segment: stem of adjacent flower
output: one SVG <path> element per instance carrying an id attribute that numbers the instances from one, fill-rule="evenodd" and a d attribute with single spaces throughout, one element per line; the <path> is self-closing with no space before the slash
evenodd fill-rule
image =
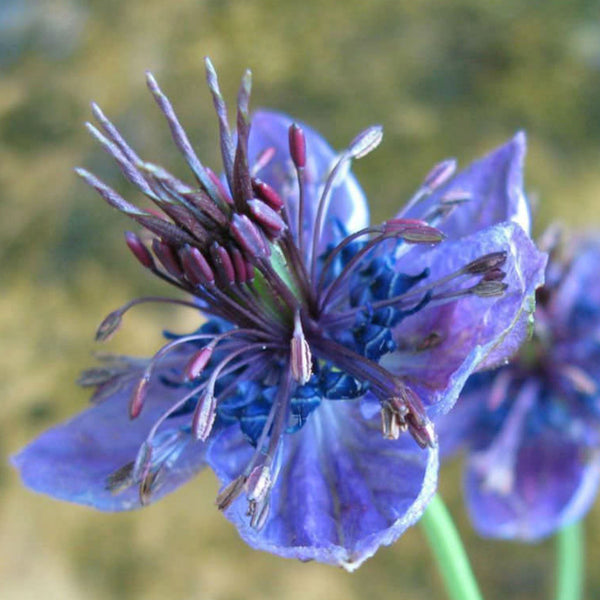
<path id="1" fill-rule="evenodd" d="M 583 589 L 584 557 L 583 553 L 584 535 L 582 524 L 578 521 L 561 529 L 556 536 L 556 560 L 557 570 L 556 591 L 555 600 L 581 600 Z"/>
<path id="2" fill-rule="evenodd" d="M 424 530 L 444 581 L 448 595 L 451 600 L 483 600 L 465 551 L 457 530 L 449 513 L 440 496 L 436 494 L 427 507 L 421 521 Z"/>

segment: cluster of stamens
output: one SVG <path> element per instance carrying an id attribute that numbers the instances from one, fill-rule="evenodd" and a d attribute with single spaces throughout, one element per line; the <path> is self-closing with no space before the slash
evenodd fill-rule
<path id="1" fill-rule="evenodd" d="M 496 296 L 504 293 L 504 251 L 485 255 L 440 280 L 429 281 L 427 272 L 409 276 L 396 274 L 388 263 L 390 252 L 396 258 L 416 244 L 438 244 L 444 237 L 436 226 L 469 196 L 455 193 L 443 196 L 421 220 L 400 217 L 354 232 L 319 252 L 332 193 L 345 180 L 351 160 L 363 158 L 381 142 L 382 130 L 377 125 L 362 132 L 337 159 L 320 184 L 314 222 L 305 234 L 306 173 L 310 156 L 303 129 L 294 123 L 289 130 L 289 163 L 297 195 L 296 204 L 285 202 L 274 188 L 260 179 L 260 171 L 275 158 L 275 149 L 266 147 L 251 166 L 248 155 L 250 72 L 243 77 L 237 101 L 236 136 L 230 131 L 227 113 L 213 66 L 206 60 L 207 78 L 218 117 L 224 174 L 223 180 L 199 161 L 171 105 L 150 74 L 147 85 L 168 122 L 174 141 L 197 180 L 191 186 L 155 165 L 142 161 L 96 105 L 92 108 L 101 130 L 88 123 L 89 130 L 115 159 L 126 178 L 143 192 L 160 211 L 139 209 L 86 170 L 76 170 L 110 204 L 147 230 L 143 236 L 127 231 L 126 243 L 137 260 L 152 273 L 195 298 L 194 302 L 157 297 L 139 298 L 111 313 L 98 328 L 97 340 L 106 340 L 119 328 L 123 315 L 131 307 L 148 301 L 171 302 L 200 310 L 212 320 L 196 333 L 172 339 L 144 364 L 125 365 L 114 360 L 109 367 L 88 371 L 83 383 L 103 387 L 120 383 L 133 387 L 128 413 L 133 420 L 141 414 L 154 382 L 167 380 L 181 387 L 181 396 L 154 424 L 136 459 L 113 475 L 107 485 L 115 491 L 136 483 L 144 503 L 160 484 L 161 474 L 176 460 L 186 443 L 207 440 L 217 423 L 238 419 L 255 451 L 244 472 L 220 493 L 217 505 L 225 510 L 243 491 L 247 495 L 251 525 L 261 527 L 267 518 L 270 491 L 276 478 L 277 460 L 283 436 L 300 428 L 322 399 L 356 399 L 369 390 L 380 401 L 383 436 L 394 439 L 407 430 L 422 447 L 435 444 L 435 435 L 422 403 L 406 382 L 383 368 L 377 360 L 396 346 L 391 331 L 405 317 L 433 304 L 453 301 L 465 295 Z M 454 175 L 455 162 L 448 159 L 433 169 L 406 207 L 404 213 L 445 184 Z M 171 417 L 190 413 L 189 425 L 174 432 L 165 427 Z M 442 341 L 435 331 L 417 344 L 416 351 L 424 350 Z M 255 381 L 257 401 L 252 405 L 239 387 Z M 362 286 L 363 294 L 350 293 Z"/>

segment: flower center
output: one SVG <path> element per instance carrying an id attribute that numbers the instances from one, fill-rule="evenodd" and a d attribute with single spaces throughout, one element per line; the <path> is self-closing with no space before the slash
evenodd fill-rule
<path id="1" fill-rule="evenodd" d="M 158 166 L 142 161 L 97 107 L 93 110 L 104 132 L 89 124 L 90 131 L 115 158 L 124 174 L 158 206 L 160 214 L 135 207 L 90 173 L 79 168 L 78 172 L 107 202 L 143 226 L 152 235 L 149 242 L 128 231 L 125 242 L 139 262 L 157 276 L 194 297 L 196 302 L 173 301 L 200 310 L 210 319 L 194 334 L 174 337 L 143 365 L 121 365 L 86 375 L 90 385 L 134 385 L 129 407 L 130 417 L 139 417 L 154 384 L 175 386 L 182 394 L 154 424 L 134 463 L 121 469 L 108 484 L 115 489 L 132 482 L 139 483 L 142 501 L 157 488 L 160 470 L 177 458 L 189 440 L 207 440 L 214 428 L 237 424 L 256 450 L 243 473 L 219 496 L 219 505 L 225 509 L 243 489 L 248 494 L 251 523 L 259 528 L 264 521 L 282 437 L 300 430 L 321 402 L 357 399 L 369 392 L 380 401 L 383 435 L 393 440 L 406 429 L 423 448 L 436 442 L 423 404 L 405 380 L 382 367 L 379 359 L 397 349 L 397 330 L 402 320 L 425 308 L 469 295 L 494 296 L 503 294 L 505 252 L 488 253 L 440 279 L 432 280 L 427 270 L 408 274 L 397 271 L 396 260 L 417 244 L 439 244 L 445 236 L 435 227 L 464 197 L 443 197 L 421 221 L 400 217 L 349 234 L 340 223 L 329 223 L 326 233 L 330 241 L 323 252 L 325 221 L 333 190 L 343 182 L 352 160 L 362 158 L 378 145 L 383 134 L 379 126 L 366 129 L 340 154 L 321 184 L 311 223 L 307 223 L 307 182 L 315 179 L 303 129 L 295 124 L 289 128 L 290 179 L 296 192 L 286 203 L 259 175 L 273 158 L 274 148 L 265 147 L 253 166 L 248 159 L 250 76 L 243 77 L 237 104 L 237 136 L 230 133 L 226 110 L 212 65 L 207 63 L 208 80 L 219 119 L 224 182 L 199 161 L 169 102 L 150 74 L 147 83 L 169 124 L 175 142 L 196 177 L 197 186 L 190 186 Z M 432 170 L 407 206 L 405 212 L 448 180 L 454 172 L 454 161 L 445 161 Z M 136 304 L 165 298 L 141 298 L 111 313 L 98 328 L 97 339 L 105 340 L 119 328 L 124 313 Z M 167 435 L 171 418 L 189 415 L 188 424 Z M 417 344 L 417 351 L 441 342 L 434 330 Z"/>

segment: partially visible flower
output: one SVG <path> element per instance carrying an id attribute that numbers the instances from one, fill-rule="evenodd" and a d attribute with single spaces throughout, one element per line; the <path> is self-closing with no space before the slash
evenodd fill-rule
<path id="1" fill-rule="evenodd" d="M 337 156 L 316 132 L 278 113 L 262 111 L 249 118 L 250 73 L 244 75 L 238 98 L 236 135 L 231 132 L 213 66 L 207 61 L 207 76 L 219 120 L 224 175 L 221 179 L 199 161 L 170 104 L 150 74 L 147 82 L 195 179 L 192 185 L 141 159 L 97 107 L 93 110 L 102 130 L 88 128 L 117 162 L 126 178 L 152 200 L 161 213 L 136 207 L 87 171 L 77 171 L 111 205 L 146 229 L 142 237 L 129 231 L 125 240 L 137 260 L 154 274 L 194 297 L 194 302 L 176 300 L 209 318 L 194 334 L 174 337 L 149 361 L 114 357 L 83 374 L 81 384 L 96 387 L 92 408 L 35 440 L 13 459 L 27 485 L 38 491 L 105 510 L 125 510 L 159 499 L 208 464 L 224 483 L 216 502 L 252 546 L 286 556 L 356 567 L 384 544 L 389 544 L 420 517 L 436 486 L 437 444 L 430 416 L 450 409 L 469 374 L 480 364 L 499 361 L 517 349 L 536 287 L 541 283 L 544 260 L 518 223 L 527 213 L 520 183 L 525 141 L 522 134 L 453 180 L 455 161 L 445 161 L 432 170 L 402 213 L 379 225 L 369 225 L 365 198 L 348 167 L 380 144 L 382 128 L 369 127 Z M 106 340 L 120 327 L 123 314 L 143 297 L 111 313 L 99 327 L 97 339 Z"/>
<path id="2" fill-rule="evenodd" d="M 544 286 L 538 290 L 533 336 L 509 364 L 495 371 L 473 375 L 468 381 L 455 409 L 440 421 L 440 446 L 443 454 L 449 454 L 463 445 L 468 451 L 465 479 L 465 491 L 469 512 L 477 531 L 486 536 L 527 540 L 537 540 L 582 517 L 594 502 L 600 479 L 600 279 L 598 275 L 600 260 L 600 237 L 573 240 L 572 245 L 561 248 L 552 241 L 553 248 Z M 551 229 L 545 237 L 548 244 L 554 235 Z"/>

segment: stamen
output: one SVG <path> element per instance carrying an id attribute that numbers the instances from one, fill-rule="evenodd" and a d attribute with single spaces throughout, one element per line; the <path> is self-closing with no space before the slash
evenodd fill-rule
<path id="1" fill-rule="evenodd" d="M 138 235 L 130 231 L 125 231 L 125 237 L 126 243 L 129 248 L 137 260 L 145 267 L 149 269 L 155 269 L 155 262 L 150 252 L 146 247 Z"/>
<path id="2" fill-rule="evenodd" d="M 219 510 L 224 511 L 237 499 L 243 490 L 246 482 L 246 476 L 240 475 L 222 489 L 217 496 L 216 500 L 216 504 Z"/>
<path id="3" fill-rule="evenodd" d="M 215 279 L 214 273 L 208 262 L 197 247 L 186 245 L 181 252 L 182 263 L 186 276 L 190 282 L 194 285 L 210 286 L 214 285 Z"/>
<path id="4" fill-rule="evenodd" d="M 256 220 L 273 239 L 276 239 L 280 237 L 286 229 L 286 224 L 282 218 L 270 206 L 258 199 L 249 200 L 248 204 L 250 211 Z"/>
<path id="5" fill-rule="evenodd" d="M 434 166 L 425 178 L 423 182 L 422 186 L 431 192 L 437 189 L 447 182 L 454 175 L 457 165 L 457 161 L 452 158 L 443 161 Z"/>
<path id="6" fill-rule="evenodd" d="M 306 165 L 306 142 L 303 129 L 294 122 L 289 129 L 289 145 L 290 155 L 294 164 L 297 169 L 303 169 Z"/>
<path id="7" fill-rule="evenodd" d="M 115 160 L 119 168 L 123 174 L 131 183 L 140 188 L 141 191 L 150 198 L 155 199 L 156 196 L 145 179 L 139 172 L 136 167 L 137 163 L 132 163 L 122 151 L 120 147 L 107 138 L 92 124 L 88 122 L 84 125 L 94 138 L 100 143 L 107 153 L 111 155 Z"/>
<path id="8" fill-rule="evenodd" d="M 176 251 L 168 244 L 157 238 L 152 239 L 152 246 L 154 253 L 169 274 L 176 279 L 181 279 L 184 274 L 179 261 Z"/>
<path id="9" fill-rule="evenodd" d="M 212 390 L 208 389 L 205 393 L 199 400 L 193 415 L 191 428 L 193 436 L 198 440 L 202 441 L 206 441 L 211 433 L 216 417 L 217 400 Z"/>
<path id="10" fill-rule="evenodd" d="M 235 272 L 232 261 L 226 249 L 215 241 L 210 248 L 210 253 L 213 263 L 217 270 L 217 274 L 223 283 L 230 285 L 235 283 Z"/>
<path id="11" fill-rule="evenodd" d="M 456 169 L 457 163 L 455 159 L 447 159 L 434 166 L 426 176 L 423 182 L 401 211 L 402 216 L 406 214 L 417 204 L 429 196 L 437 189 L 449 181 Z"/>
<path id="12" fill-rule="evenodd" d="M 252 502 L 261 503 L 266 499 L 270 491 L 272 484 L 272 475 L 270 467 L 266 465 L 259 465 L 252 470 L 246 481 L 245 488 L 246 488 L 248 500 Z"/>
<path id="13" fill-rule="evenodd" d="M 267 148 L 260 152 L 251 168 L 251 174 L 253 178 L 256 175 L 265 167 L 266 167 L 276 154 L 275 148 L 271 146 Z"/>
<path id="14" fill-rule="evenodd" d="M 281 210 L 285 205 L 278 193 L 270 186 L 266 183 L 256 178 L 252 179 L 253 192 L 274 210 L 277 211 Z"/>
<path id="15" fill-rule="evenodd" d="M 463 267 L 463 272 L 466 274 L 481 274 L 494 269 L 500 268 L 506 263 L 507 255 L 507 251 L 500 251 L 487 254 L 480 257 L 469 263 Z"/>
<path id="16" fill-rule="evenodd" d="M 592 377 L 583 369 L 575 365 L 564 364 L 560 369 L 560 373 L 570 381 L 576 390 L 580 393 L 591 396 L 597 394 L 598 386 Z"/>
<path id="17" fill-rule="evenodd" d="M 202 187 L 212 199 L 218 202 L 219 196 L 214 185 L 202 164 L 195 153 L 187 136 L 176 115 L 170 102 L 159 87 L 151 72 L 146 73 L 147 84 L 159 107 L 165 116 L 172 134 L 172 138 L 196 177 Z"/>
<path id="18" fill-rule="evenodd" d="M 414 219 L 396 218 L 398 219 L 391 219 L 383 223 L 383 233 L 386 234 L 392 233 L 407 242 L 415 244 L 426 243 L 440 243 L 445 237 L 444 233 L 435 227 L 432 227 L 422 220 Z"/>
<path id="19" fill-rule="evenodd" d="M 241 215 L 237 213 L 233 215 L 230 227 L 232 235 L 238 243 L 240 247 L 246 254 L 250 260 L 256 261 L 268 257 L 271 252 L 267 243 L 259 230 L 246 215 Z"/>
<path id="20" fill-rule="evenodd" d="M 215 186 L 219 193 L 221 199 L 225 205 L 233 206 L 233 200 L 230 195 L 228 191 L 223 184 L 219 178 L 212 170 L 207 167 L 205 167 L 209 177 Z"/>
<path id="21" fill-rule="evenodd" d="M 150 377 L 149 373 L 146 373 L 140 378 L 135 387 L 132 394 L 129 405 L 129 415 L 132 420 L 138 417 L 143 407 L 147 394 Z"/>
<path id="22" fill-rule="evenodd" d="M 310 380 L 312 373 L 312 357 L 309 345 L 304 335 L 301 322 L 299 311 L 296 311 L 294 319 L 294 330 L 290 345 L 290 365 L 293 378 L 302 385 L 306 384 Z"/>
<path id="23" fill-rule="evenodd" d="M 352 158 L 357 159 L 361 159 L 378 147 L 382 140 L 383 136 L 383 129 L 381 125 L 376 125 L 370 127 L 358 134 L 350 144 L 348 150 Z"/>
<path id="24" fill-rule="evenodd" d="M 218 118 L 219 123 L 221 152 L 225 173 L 230 187 L 233 187 L 233 175 L 234 147 L 229 125 L 227 114 L 227 108 L 220 91 L 217 74 L 208 56 L 205 58 L 206 79 L 213 98 L 213 102 Z"/>
<path id="25" fill-rule="evenodd" d="M 251 90 L 251 73 L 248 69 L 243 75 L 238 94 L 237 113 L 237 133 L 238 139 L 234 162 L 233 181 L 232 193 L 235 205 L 239 211 L 244 212 L 246 201 L 252 198 L 252 191 L 248 160 L 248 141 L 250 128 L 249 117 L 249 102 Z"/>
<path id="26" fill-rule="evenodd" d="M 136 164 L 140 160 L 139 156 L 135 152 L 123 138 L 120 133 L 110 120 L 106 117 L 100 107 L 93 101 L 91 105 L 93 115 L 101 125 L 108 136 L 112 141 L 120 150 L 123 154 L 132 164 Z"/>
<path id="27" fill-rule="evenodd" d="M 296 235 L 300 257 L 304 257 L 304 198 L 305 194 L 304 177 L 306 162 L 306 143 L 303 130 L 295 123 L 289 127 L 289 148 L 291 157 L 296 171 L 298 187 L 298 203 L 296 227 Z"/>
<path id="28" fill-rule="evenodd" d="M 192 356 L 184 369 L 184 376 L 187 381 L 198 378 L 203 372 L 206 366 L 212 357 L 216 344 L 214 341 L 202 348 Z"/>
<path id="29" fill-rule="evenodd" d="M 313 282 L 316 278 L 317 250 L 322 233 L 323 220 L 328 209 L 332 189 L 339 183 L 338 178 L 345 177 L 347 168 L 353 158 L 360 158 L 364 156 L 379 143 L 377 140 L 379 135 L 382 135 L 382 130 L 378 130 L 379 126 L 375 126 L 358 135 L 353 141 L 348 149 L 341 153 L 337 161 L 327 176 L 323 190 L 319 199 L 317 211 L 313 229 L 313 234 L 311 247 L 311 251 L 309 255 L 310 269 L 310 277 Z"/>

